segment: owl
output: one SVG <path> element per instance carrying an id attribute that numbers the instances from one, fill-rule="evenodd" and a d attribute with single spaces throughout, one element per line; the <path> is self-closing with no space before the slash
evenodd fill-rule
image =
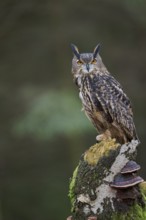
<path id="1" fill-rule="evenodd" d="M 120 84 L 109 72 L 103 63 L 101 58 L 99 54 L 100 45 L 98 44 L 94 49 L 93 53 L 80 53 L 77 47 L 72 44 L 71 47 L 74 55 L 72 62 L 72 72 L 74 81 L 78 87 L 79 91 L 79 96 L 82 102 L 83 108 L 87 116 L 93 124 L 97 130 L 98 134 L 96 138 L 98 142 L 99 141 L 115 138 L 118 143 L 122 144 L 130 142 L 133 139 L 138 140 L 134 123 L 133 119 L 133 115 L 130 101 L 129 99 L 123 90 Z"/>

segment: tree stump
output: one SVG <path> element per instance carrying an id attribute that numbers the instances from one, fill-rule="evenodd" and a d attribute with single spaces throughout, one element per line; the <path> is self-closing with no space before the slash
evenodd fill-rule
<path id="1" fill-rule="evenodd" d="M 73 174 L 70 184 L 69 195 L 71 202 L 71 208 L 72 216 L 69 217 L 69 219 L 76 220 L 146 220 L 146 210 L 145 203 L 146 199 L 145 195 L 146 189 L 146 185 L 142 178 L 137 175 L 137 170 L 133 171 L 130 173 L 122 174 L 121 171 L 128 161 L 135 161 L 136 155 L 137 147 L 139 143 L 137 140 L 133 140 L 129 143 L 121 145 L 117 143 L 115 139 L 109 139 L 111 140 L 102 141 L 92 146 L 82 155 L 78 165 Z M 124 178 L 124 184 L 122 183 Z"/>

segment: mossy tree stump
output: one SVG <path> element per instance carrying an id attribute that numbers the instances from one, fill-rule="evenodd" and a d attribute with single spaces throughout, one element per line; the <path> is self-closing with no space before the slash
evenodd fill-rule
<path id="1" fill-rule="evenodd" d="M 134 140 L 127 144 L 121 145 L 116 143 L 115 139 L 110 140 L 104 141 L 98 143 L 91 147 L 82 155 L 78 165 L 74 172 L 73 176 L 71 180 L 70 185 L 69 195 L 71 202 L 71 207 L 72 217 L 68 217 L 73 220 L 138 220 L 146 220 L 145 197 L 145 189 L 146 187 L 145 182 L 136 185 L 132 187 L 134 194 L 133 198 L 120 199 L 117 195 L 117 189 L 112 188 L 109 183 L 113 182 L 114 178 L 121 170 L 129 160 L 136 160 L 136 150 L 139 143 L 138 141 Z"/>

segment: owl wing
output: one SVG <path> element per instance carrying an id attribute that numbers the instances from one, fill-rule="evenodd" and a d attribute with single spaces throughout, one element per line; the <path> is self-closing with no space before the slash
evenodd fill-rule
<path id="1" fill-rule="evenodd" d="M 126 94 L 124 93 L 122 88 L 118 81 L 117 82 L 115 78 L 108 74 L 109 75 L 104 75 L 93 77 L 92 82 L 92 86 L 90 96 L 91 94 L 91 100 L 93 101 L 93 105 L 98 108 L 100 102 L 100 109 L 102 109 L 103 116 L 108 120 L 110 119 L 110 124 L 112 118 L 112 123 L 116 126 L 121 128 L 127 136 L 132 138 L 136 138 L 136 133 L 135 126 L 133 120 L 133 115 L 130 101 Z"/>

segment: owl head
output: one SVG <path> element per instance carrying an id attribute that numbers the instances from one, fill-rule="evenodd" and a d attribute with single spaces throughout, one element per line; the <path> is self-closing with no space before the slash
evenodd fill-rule
<path id="1" fill-rule="evenodd" d="M 97 71 L 103 67 L 103 65 L 100 55 L 99 57 L 99 53 L 100 45 L 98 44 L 93 51 L 93 53 L 80 53 L 77 47 L 73 44 L 71 44 L 71 46 L 74 56 L 72 62 L 72 72 L 74 75 L 74 76 L 78 75 L 89 74 L 95 71 L 97 72 Z"/>

